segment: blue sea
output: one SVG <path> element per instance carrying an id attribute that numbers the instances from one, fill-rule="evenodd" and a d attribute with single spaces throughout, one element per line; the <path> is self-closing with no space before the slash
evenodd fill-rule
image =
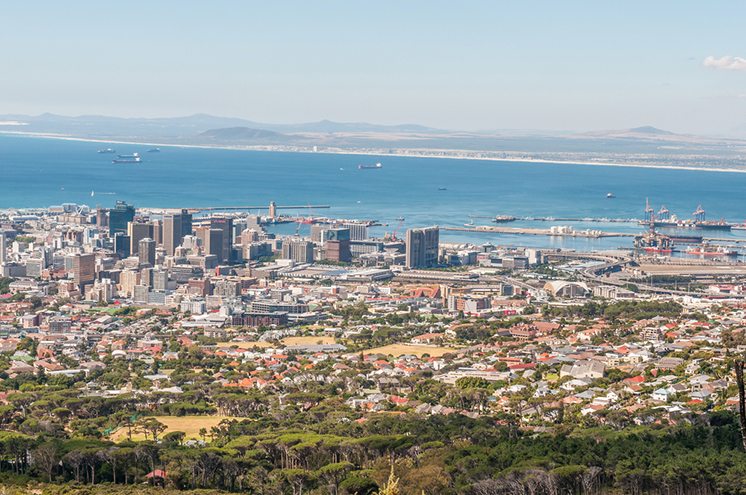
<path id="1" fill-rule="evenodd" d="M 309 212 L 313 215 L 377 220 L 388 225 L 377 229 L 381 233 L 395 229 L 399 217 L 406 218 L 402 227 L 436 225 L 461 227 L 468 222 L 489 224 L 488 216 L 511 215 L 518 217 L 641 218 L 647 197 L 656 210 L 664 204 L 681 218 L 689 218 L 699 203 L 708 211 L 708 218 L 743 223 L 746 218 L 746 174 L 684 170 L 426 158 L 271 152 L 171 147 L 161 147 L 161 153 L 147 153 L 151 146 L 97 143 L 5 135 L 0 135 L 0 208 L 44 207 L 67 202 L 111 207 L 117 199 L 142 207 L 195 207 L 237 205 L 265 205 L 274 200 L 279 205 L 327 204 L 332 208 Z M 554 239 L 546 237 L 443 232 L 443 242 L 491 242 L 495 244 L 586 249 L 630 247 L 630 238 L 596 239 Z M 508 225 L 545 228 L 558 224 L 621 232 L 639 232 L 641 227 L 631 223 L 540 222 L 521 220 Z M 96 153 L 100 148 L 113 147 L 119 155 L 139 152 L 144 158 L 141 164 L 112 164 L 113 155 Z M 377 170 L 358 170 L 358 164 L 373 164 L 380 161 L 384 167 Z M 719 237 L 746 237 L 738 231 L 707 233 Z M 615 199 L 606 199 L 606 192 L 614 192 Z M 285 226 L 284 231 L 295 231 L 295 226 Z"/>

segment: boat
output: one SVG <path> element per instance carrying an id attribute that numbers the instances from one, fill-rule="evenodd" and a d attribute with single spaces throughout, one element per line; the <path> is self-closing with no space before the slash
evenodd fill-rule
<path id="1" fill-rule="evenodd" d="M 121 159 L 131 159 L 138 158 L 140 157 L 139 153 L 135 152 L 136 153 L 128 154 L 120 154 L 116 156 Z"/>
<path id="2" fill-rule="evenodd" d="M 438 190 L 441 191 L 445 191 L 448 189 L 445 187 L 439 187 Z"/>
<path id="3" fill-rule="evenodd" d="M 728 231 L 732 229 L 732 225 L 728 223 L 724 220 L 714 221 L 706 220 L 694 222 L 694 226 L 698 229 L 709 230 L 726 230 Z"/>
<path id="4" fill-rule="evenodd" d="M 101 154 L 111 154 L 115 153 L 115 150 L 111 148 L 104 148 L 106 149 L 102 149 L 98 150 L 98 153 Z"/>
<path id="5" fill-rule="evenodd" d="M 496 215 L 492 221 L 495 223 L 502 223 L 511 222 L 516 220 L 516 217 L 508 215 Z"/>
<path id="6" fill-rule="evenodd" d="M 404 222 L 405 220 L 405 218 L 403 217 L 399 217 L 395 219 L 400 222 Z"/>
<path id="7" fill-rule="evenodd" d="M 141 157 L 137 156 L 133 157 L 123 158 L 112 159 L 112 163 L 118 164 L 129 163 L 141 163 L 142 161 Z"/>
<path id="8" fill-rule="evenodd" d="M 738 251 L 730 247 L 719 245 L 712 245 L 705 243 L 698 246 L 692 246 L 685 250 L 686 254 L 701 256 L 738 256 Z"/>
<path id="9" fill-rule="evenodd" d="M 614 193 L 610 192 L 609 191 L 606 195 L 607 200 L 608 199 L 612 199 L 616 197 Z"/>
<path id="10" fill-rule="evenodd" d="M 359 164 L 358 167 L 359 170 L 372 169 L 380 169 L 383 167 L 381 163 L 377 161 L 377 163 L 373 165 Z"/>
<path id="11" fill-rule="evenodd" d="M 160 148 L 152 148 L 147 151 L 150 153 L 156 153 L 161 151 Z"/>

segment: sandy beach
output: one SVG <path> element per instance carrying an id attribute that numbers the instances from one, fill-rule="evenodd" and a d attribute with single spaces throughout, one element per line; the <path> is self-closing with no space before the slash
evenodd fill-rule
<path id="1" fill-rule="evenodd" d="M 374 149 L 325 148 L 314 151 L 312 146 L 306 148 L 294 146 L 264 145 L 247 146 L 235 145 L 212 145 L 141 141 L 99 139 L 58 134 L 0 130 L 0 135 L 26 136 L 24 137 L 108 144 L 119 144 L 164 147 L 235 150 L 242 151 L 259 151 L 297 153 L 307 153 L 362 156 L 387 156 L 417 158 L 437 158 L 459 160 L 469 160 L 537 164 L 599 166 L 662 169 L 730 173 L 746 173 L 746 168 L 701 167 L 627 162 L 596 162 L 592 161 L 535 159 L 522 157 L 510 158 L 475 156 L 463 155 L 467 153 L 475 154 L 494 153 L 490 151 L 481 151 L 441 149 L 390 149 L 386 151 Z M 516 150 L 505 153 L 529 153 L 526 151 Z"/>

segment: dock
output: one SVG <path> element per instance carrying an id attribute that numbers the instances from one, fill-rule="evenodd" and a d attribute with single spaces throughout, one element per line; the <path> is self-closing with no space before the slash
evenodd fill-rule
<path id="1" fill-rule="evenodd" d="M 595 238 L 618 237 L 634 237 L 636 234 L 630 233 L 593 231 L 554 232 L 550 229 L 515 227 L 493 226 L 481 226 L 465 227 L 441 227 L 442 230 L 449 231 L 459 231 L 477 233 L 509 234 L 518 235 L 553 236 L 554 237 L 576 237 Z"/>

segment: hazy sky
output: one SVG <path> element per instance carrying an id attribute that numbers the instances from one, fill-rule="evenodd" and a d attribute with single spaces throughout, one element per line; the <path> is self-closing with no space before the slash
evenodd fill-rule
<path id="1" fill-rule="evenodd" d="M 0 16 L 0 113 L 104 114 L 126 116 L 176 116 L 201 112 L 271 122 L 295 122 L 325 119 L 385 123 L 419 123 L 446 128 L 477 129 L 521 128 L 590 130 L 628 127 L 648 124 L 680 132 L 721 133 L 746 127 L 746 1 L 579 1 L 565 0 L 529 1 L 352 1 L 311 0 L 293 1 L 103 1 L 4 1 Z"/>

